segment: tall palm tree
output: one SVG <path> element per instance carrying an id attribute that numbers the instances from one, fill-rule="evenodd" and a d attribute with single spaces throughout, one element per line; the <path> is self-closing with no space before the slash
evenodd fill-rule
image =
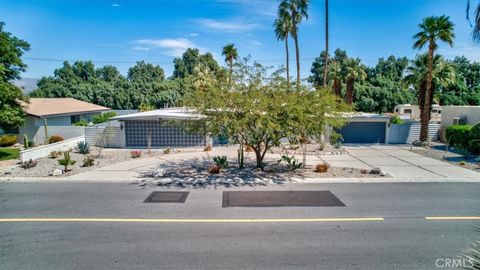
<path id="1" fill-rule="evenodd" d="M 328 80 L 333 82 L 332 83 L 332 87 L 333 91 L 337 97 L 341 97 L 341 92 L 343 73 L 341 64 L 337 61 L 332 61 L 328 63 L 329 68 L 328 69 Z"/>
<path id="2" fill-rule="evenodd" d="M 420 49 L 428 44 L 427 73 L 425 83 L 425 93 L 420 94 L 425 97 L 424 104 L 420 109 L 421 111 L 421 125 L 420 140 L 424 142 L 428 140 L 428 126 L 430 115 L 429 107 L 431 94 L 430 93 L 432 87 L 433 63 L 435 51 L 438 47 L 437 41 L 442 41 L 452 46 L 455 35 L 454 32 L 454 24 L 450 21 L 448 16 L 443 15 L 439 17 L 434 16 L 425 18 L 421 24 L 419 24 L 420 31 L 414 36 L 415 42 L 412 48 Z"/>
<path id="3" fill-rule="evenodd" d="M 325 0 L 325 48 L 324 65 L 323 82 L 323 86 L 325 87 L 327 86 L 328 68 L 328 63 L 329 43 L 329 21 L 328 17 L 329 15 L 328 0 Z"/>
<path id="4" fill-rule="evenodd" d="M 279 7 L 279 17 L 284 16 L 291 17 L 292 25 L 290 34 L 294 40 L 295 45 L 296 57 L 297 79 L 297 88 L 301 87 L 300 86 L 300 54 L 299 49 L 298 38 L 299 26 L 303 18 L 308 19 L 308 15 L 307 11 L 310 0 L 282 0 Z"/>
<path id="5" fill-rule="evenodd" d="M 287 82 L 289 85 L 290 80 L 289 69 L 289 53 L 288 42 L 289 34 L 291 31 L 292 25 L 292 21 L 288 14 L 278 14 L 281 16 L 275 20 L 274 24 L 276 37 L 277 37 L 277 40 L 282 40 L 285 42 L 286 62 L 286 76 Z"/>
<path id="6" fill-rule="evenodd" d="M 350 58 L 345 61 L 346 73 L 346 101 L 349 105 L 353 103 L 353 97 L 355 81 L 357 80 L 364 81 L 367 75 L 364 68 L 361 64 L 361 60 L 359 58 L 353 59 L 355 58 Z"/>
<path id="7" fill-rule="evenodd" d="M 233 67 L 233 61 L 237 59 L 238 59 L 238 54 L 237 49 L 236 49 L 234 44 L 232 42 L 231 44 L 227 44 L 224 48 L 223 46 L 222 55 L 225 56 L 225 61 L 228 63 L 229 67 L 229 83 L 230 85 L 232 81 Z"/>
<path id="8" fill-rule="evenodd" d="M 474 22 L 472 35 L 474 40 L 477 42 L 480 42 L 480 1 L 474 12 L 475 18 Z M 467 8 L 466 13 L 467 19 L 470 23 L 470 0 L 468 0 L 467 3 Z"/>
<path id="9" fill-rule="evenodd" d="M 455 83 L 456 73 L 455 68 L 450 64 L 440 55 L 435 55 L 433 60 L 432 81 L 429 97 L 430 103 L 425 103 L 425 95 L 426 79 L 428 59 L 428 54 L 423 54 L 417 56 L 411 63 L 411 65 L 407 67 L 407 74 L 404 79 L 409 84 L 417 86 L 418 92 L 418 101 L 419 107 L 423 107 L 427 106 L 429 111 L 431 110 L 433 98 L 438 87 L 447 87 Z"/>

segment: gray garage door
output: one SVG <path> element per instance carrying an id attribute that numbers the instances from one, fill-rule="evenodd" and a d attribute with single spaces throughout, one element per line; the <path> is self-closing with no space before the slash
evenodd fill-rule
<path id="1" fill-rule="evenodd" d="M 151 134 L 151 143 L 152 147 L 183 147 L 204 146 L 206 140 L 205 135 L 186 132 L 184 127 L 165 122 L 157 121 L 136 121 L 125 121 L 125 137 L 127 147 L 147 147 L 147 138 L 148 134 Z"/>
<path id="2" fill-rule="evenodd" d="M 344 143 L 385 143 L 385 122 L 350 122 L 345 126 L 341 129 L 337 131 L 341 134 L 344 140 Z"/>

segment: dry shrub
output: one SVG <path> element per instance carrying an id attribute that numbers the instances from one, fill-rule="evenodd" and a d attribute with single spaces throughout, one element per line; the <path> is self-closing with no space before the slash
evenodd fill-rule
<path id="1" fill-rule="evenodd" d="M 220 166 L 216 165 L 213 165 L 208 168 L 208 172 L 211 174 L 218 174 L 220 171 Z"/>
<path id="2" fill-rule="evenodd" d="M 212 146 L 211 145 L 207 145 L 204 149 L 205 152 L 211 151 L 212 150 Z"/>
<path id="3" fill-rule="evenodd" d="M 308 137 L 304 136 L 300 136 L 300 138 L 298 140 L 300 144 L 309 144 L 311 143 Z"/>
<path id="4" fill-rule="evenodd" d="M 329 164 L 325 163 L 321 163 L 323 164 L 317 164 L 314 171 L 318 173 L 323 173 L 327 172 L 330 167 Z"/>
<path id="5" fill-rule="evenodd" d="M 247 145 L 246 150 L 246 152 L 254 152 L 254 150 L 252 146 Z"/>

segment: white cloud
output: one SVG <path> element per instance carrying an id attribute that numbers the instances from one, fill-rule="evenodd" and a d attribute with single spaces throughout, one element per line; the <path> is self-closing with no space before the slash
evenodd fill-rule
<path id="1" fill-rule="evenodd" d="M 151 48 L 140 46 L 135 46 L 131 48 L 133 49 L 131 50 L 140 51 L 149 51 L 150 49 Z"/>
<path id="2" fill-rule="evenodd" d="M 120 4 L 115 3 L 110 6 L 117 8 L 115 7 L 120 7 Z"/>
<path id="3" fill-rule="evenodd" d="M 198 19 L 197 22 L 203 26 L 203 27 L 218 31 L 234 33 L 239 32 L 247 32 L 252 30 L 258 27 L 258 25 L 254 23 L 250 23 L 237 21 L 224 21 L 211 19 L 201 18 L 203 19 Z"/>
<path id="4" fill-rule="evenodd" d="M 140 47 L 149 49 L 156 48 L 163 49 L 165 54 L 176 57 L 181 56 L 186 49 L 190 48 L 194 48 L 197 46 L 188 39 L 180 38 L 174 39 L 169 38 L 165 39 L 148 39 L 136 40 L 131 43 L 138 45 L 132 48 L 133 49 L 136 47 Z"/>
<path id="5" fill-rule="evenodd" d="M 195 37 L 199 35 L 198 33 L 192 32 L 194 33 L 189 33 L 189 36 Z"/>
<path id="6" fill-rule="evenodd" d="M 452 48 L 443 48 L 439 49 L 439 53 L 447 57 L 448 58 L 453 58 L 457 56 L 464 56 L 470 60 L 475 61 L 479 61 L 480 57 L 480 51 L 479 47 L 473 44 L 463 43 L 465 44 L 460 44 L 456 45 Z"/>

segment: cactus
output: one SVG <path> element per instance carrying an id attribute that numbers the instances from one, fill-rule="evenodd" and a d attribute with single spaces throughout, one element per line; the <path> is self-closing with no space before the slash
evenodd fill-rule
<path id="1" fill-rule="evenodd" d="M 29 144 L 28 135 L 26 134 L 24 134 L 24 148 L 27 149 L 29 148 Z"/>
<path id="2" fill-rule="evenodd" d="M 239 167 L 239 168 L 243 168 L 244 166 L 244 157 L 243 144 L 240 144 L 240 146 L 238 150 L 237 156 Z"/>

